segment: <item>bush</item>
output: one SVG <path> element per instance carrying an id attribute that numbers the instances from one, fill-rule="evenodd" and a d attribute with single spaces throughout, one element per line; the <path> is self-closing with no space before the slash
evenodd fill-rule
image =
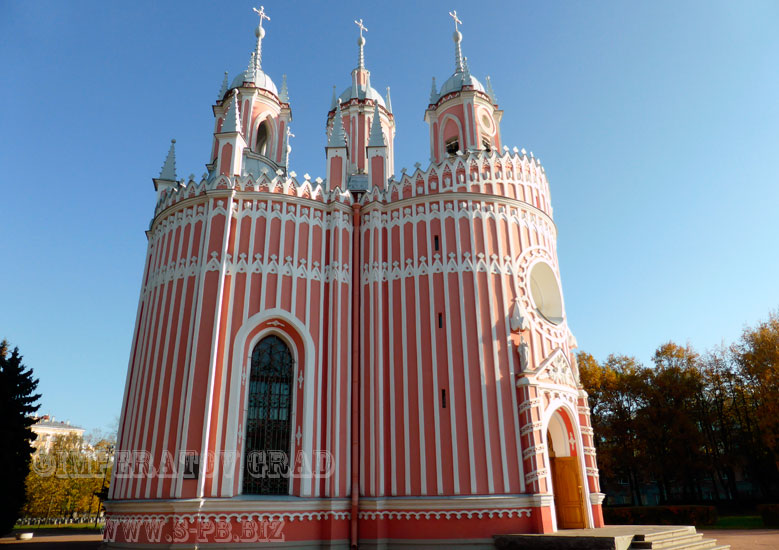
<path id="1" fill-rule="evenodd" d="M 779 527 L 779 504 L 764 504 L 757 507 L 758 511 L 761 515 L 763 520 L 764 526 L 768 528 L 774 528 Z"/>
<path id="2" fill-rule="evenodd" d="M 662 525 L 691 525 L 698 526 L 715 524 L 717 520 L 717 512 L 715 507 L 711 506 L 683 505 L 675 506 L 617 507 L 603 507 L 604 520 L 606 524 Z"/>

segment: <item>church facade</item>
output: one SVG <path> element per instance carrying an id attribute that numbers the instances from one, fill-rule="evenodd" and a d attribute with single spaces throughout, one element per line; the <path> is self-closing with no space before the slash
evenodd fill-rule
<path id="1" fill-rule="evenodd" d="M 176 180 L 174 144 L 154 185 L 157 195 L 129 364 L 104 536 L 108 547 L 356 547 L 492 546 L 492 535 L 602 526 L 601 495 L 586 393 L 581 388 L 562 297 L 549 185 L 543 166 L 533 155 L 504 146 L 500 126 L 502 113 L 488 79 L 486 87 L 470 73 L 455 12 L 454 72 L 439 89 L 434 81 L 425 114 L 430 134 L 430 164 L 394 175 L 395 124 L 390 99 L 373 88 L 364 61 L 363 25 L 360 20 L 359 59 L 346 89 L 334 97 L 327 117 L 326 180 L 299 178 L 288 169 L 291 110 L 285 79 L 280 90 L 261 67 L 265 13 L 262 9 L 249 68 L 223 85 L 215 104 L 213 144 L 205 176 L 199 181 Z"/>

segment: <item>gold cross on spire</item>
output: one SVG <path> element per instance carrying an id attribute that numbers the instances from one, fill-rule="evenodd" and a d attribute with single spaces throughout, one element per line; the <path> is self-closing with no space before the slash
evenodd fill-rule
<path id="1" fill-rule="evenodd" d="M 365 28 L 362 17 L 359 21 L 355 20 L 354 23 L 359 27 L 360 31 L 360 37 L 362 37 L 363 33 L 363 31 L 367 32 L 368 30 L 366 26 Z"/>
<path id="2" fill-rule="evenodd" d="M 453 18 L 455 25 L 455 30 L 458 31 L 458 24 L 462 24 L 462 22 L 457 16 L 456 10 L 448 13 Z"/>
<path id="3" fill-rule="evenodd" d="M 259 10 L 255 8 L 252 8 L 254 12 L 255 12 L 259 15 L 260 19 L 260 26 L 262 26 L 262 23 L 264 19 L 270 21 L 270 17 L 265 13 L 264 6 L 261 6 Z"/>

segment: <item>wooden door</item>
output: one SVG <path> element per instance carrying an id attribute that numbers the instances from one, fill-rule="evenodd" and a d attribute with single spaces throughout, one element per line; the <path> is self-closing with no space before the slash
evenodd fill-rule
<path id="1" fill-rule="evenodd" d="M 586 528 L 586 524 L 583 506 L 583 489 L 578 468 L 578 461 L 576 457 L 557 457 L 551 458 L 552 466 L 553 486 L 558 526 L 561 529 L 573 529 Z"/>

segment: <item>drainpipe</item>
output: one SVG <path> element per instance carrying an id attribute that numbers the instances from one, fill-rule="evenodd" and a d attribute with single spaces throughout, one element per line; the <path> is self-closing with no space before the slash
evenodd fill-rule
<path id="1" fill-rule="evenodd" d="M 358 531 L 360 457 L 359 452 L 359 372 L 360 328 L 359 313 L 361 309 L 360 302 L 360 255 L 361 241 L 360 237 L 361 207 L 360 203 L 355 203 L 351 206 L 353 211 L 352 290 L 352 397 L 351 420 L 352 441 L 351 460 L 352 465 L 351 496 L 351 548 L 356 550 L 359 546 Z"/>

